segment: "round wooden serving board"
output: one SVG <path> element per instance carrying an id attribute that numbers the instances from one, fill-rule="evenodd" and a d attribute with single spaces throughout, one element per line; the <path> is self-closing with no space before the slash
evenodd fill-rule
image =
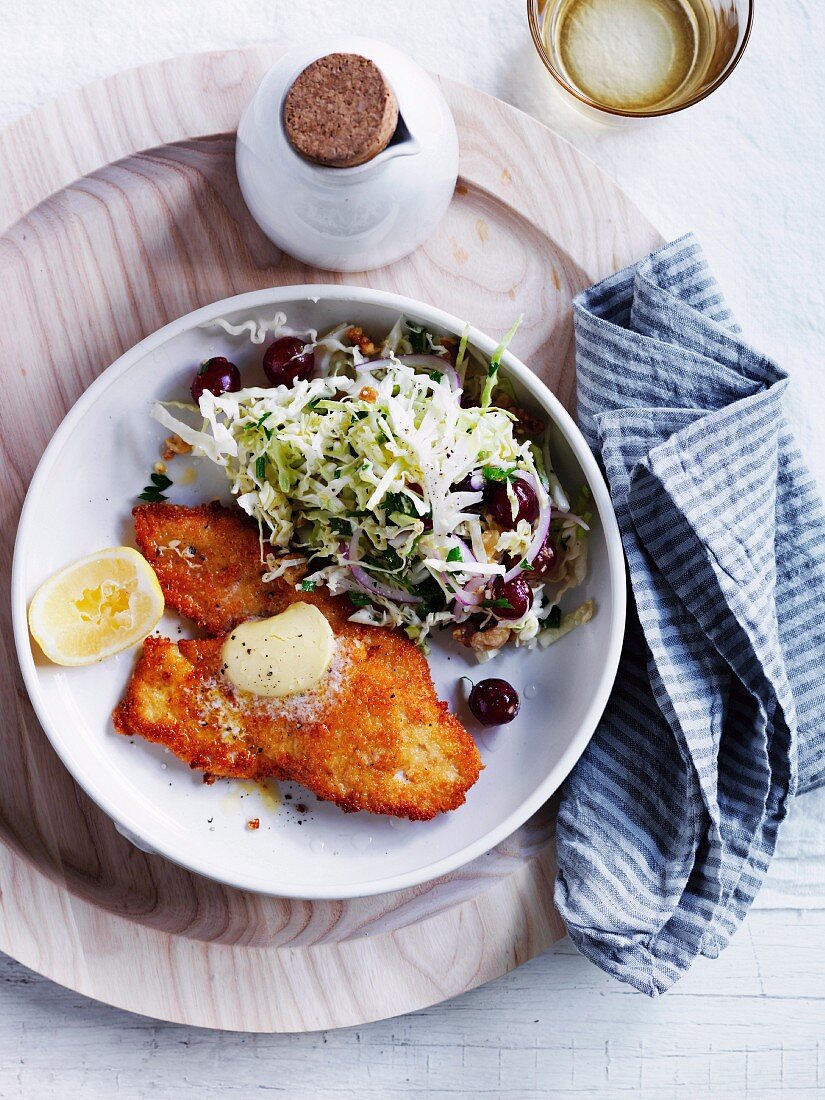
<path id="1" fill-rule="evenodd" d="M 450 876 L 419 888 L 360 901 L 308 903 L 244 894 L 195 876 L 128 843 L 66 773 L 34 717 L 16 666 L 6 583 L 2 601 L 2 760 L 0 784 L 0 949 L 62 984 L 122 1008 L 172 1021 L 248 1031 L 299 1031 L 357 1024 L 427 1006 L 497 977 L 543 950 L 565 932 L 551 901 L 555 868 L 552 807 L 547 807 L 499 848 Z M 0 133 L 0 152 L 6 183 L 0 194 L 0 289 L 2 293 L 2 570 L 8 579 L 19 510 L 35 466 L 62 416 L 101 371 L 146 334 L 203 304 L 246 290 L 282 284 L 345 280 L 300 265 L 277 250 L 260 232 L 244 206 L 234 174 L 234 131 L 247 98 L 279 51 L 273 46 L 187 57 L 126 72 L 49 104 Z M 608 178 L 564 141 L 518 110 L 460 84 L 442 81 L 461 136 L 461 174 L 453 205 L 436 235 L 410 259 L 345 279 L 432 302 L 494 334 L 505 331 L 520 311 L 525 318 L 512 349 L 532 366 L 570 408 L 574 402 L 574 360 L 570 303 L 573 293 L 661 244 L 659 234 Z"/>

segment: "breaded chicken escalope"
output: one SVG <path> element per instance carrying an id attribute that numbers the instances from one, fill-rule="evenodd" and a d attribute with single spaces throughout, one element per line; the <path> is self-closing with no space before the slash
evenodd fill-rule
<path id="1" fill-rule="evenodd" d="M 424 820 L 462 805 L 482 766 L 474 741 L 436 695 L 427 663 L 419 649 L 399 632 L 349 622 L 348 602 L 320 591 L 301 593 L 286 579 L 263 583 L 257 530 L 237 511 L 213 505 L 190 509 L 161 503 L 134 510 L 139 547 L 155 568 L 168 603 L 211 631 L 227 632 L 245 618 L 276 614 L 298 599 L 314 603 L 327 616 L 335 636 L 335 654 L 329 674 L 315 691 L 276 700 L 239 691 L 221 674 L 222 637 L 178 642 L 148 637 L 124 700 L 113 714 L 117 731 L 163 744 L 191 766 L 216 776 L 257 779 L 269 776 L 297 781 L 348 811 L 360 810 Z"/>
<path id="2" fill-rule="evenodd" d="M 293 586 L 282 580 L 265 584 L 261 577 L 268 571 L 260 559 L 259 529 L 237 508 L 231 509 L 214 502 L 200 507 L 187 507 L 171 504 L 151 504 L 135 507 L 133 513 L 137 545 L 156 573 L 168 605 L 185 615 L 212 634 L 222 634 L 246 619 L 277 614 L 297 597 Z"/>

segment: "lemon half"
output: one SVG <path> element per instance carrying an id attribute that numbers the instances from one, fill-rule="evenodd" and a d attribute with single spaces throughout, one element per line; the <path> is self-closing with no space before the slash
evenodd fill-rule
<path id="1" fill-rule="evenodd" d="M 128 547 L 116 547 L 99 551 L 66 567 L 47 580 L 37 591 L 30 604 L 28 618 L 31 634 L 46 656 L 53 662 L 68 666 L 85 665 L 100 661 L 141 641 L 156 625 L 164 610 L 164 598 L 154 570 L 137 551 Z"/>

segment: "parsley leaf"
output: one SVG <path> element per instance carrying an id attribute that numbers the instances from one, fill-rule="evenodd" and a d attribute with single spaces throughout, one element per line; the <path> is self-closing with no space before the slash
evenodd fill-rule
<path id="1" fill-rule="evenodd" d="M 420 354 L 426 353 L 428 349 L 427 330 L 408 321 L 409 340 L 413 353 Z"/>
<path id="2" fill-rule="evenodd" d="M 411 499 L 405 493 L 387 493 L 381 505 L 386 515 L 396 512 L 406 515 L 417 517 L 417 513 L 414 505 Z"/>
<path id="3" fill-rule="evenodd" d="M 352 536 L 352 526 L 347 520 L 336 517 L 329 517 L 329 527 L 336 533 L 341 535 Z"/>
<path id="4" fill-rule="evenodd" d="M 429 374 L 430 379 L 437 383 L 441 381 L 443 377 L 443 373 L 438 371 L 432 370 Z"/>
<path id="5" fill-rule="evenodd" d="M 381 569 L 392 571 L 397 571 L 403 566 L 404 562 L 402 558 L 393 547 L 389 546 L 384 550 L 379 552 L 377 551 L 365 555 L 364 560 L 369 565 L 373 565 Z"/>
<path id="6" fill-rule="evenodd" d="M 491 466 L 484 466 L 482 469 L 482 475 L 486 480 L 498 482 L 505 482 L 513 479 L 518 471 L 516 467 L 507 469 Z"/>
<path id="7" fill-rule="evenodd" d="M 542 629 L 558 629 L 561 624 L 561 610 L 559 606 L 555 604 L 551 609 L 547 617 L 542 621 Z"/>
<path id="8" fill-rule="evenodd" d="M 316 582 L 309 580 L 303 580 L 300 585 L 301 591 L 307 592 L 311 592 L 315 590 L 316 586 Z"/>
<path id="9" fill-rule="evenodd" d="M 430 578 L 414 587 L 414 594 L 422 598 L 422 602 L 418 608 L 419 614 L 424 615 L 443 610 L 446 605 L 446 598 L 439 584 L 433 578 Z"/>
<path id="10" fill-rule="evenodd" d="M 149 503 L 160 503 L 165 502 L 167 498 L 164 491 L 174 484 L 171 479 L 165 475 L 154 472 L 150 474 L 150 483 L 143 487 L 143 491 L 138 495 L 138 499 L 142 500 Z"/>
<path id="11" fill-rule="evenodd" d="M 452 547 L 447 555 L 446 561 L 449 563 L 463 561 L 462 553 L 459 547 Z"/>
<path id="12" fill-rule="evenodd" d="M 361 608 L 369 605 L 370 601 L 369 597 L 361 593 L 350 591 L 347 594 L 351 604 L 357 608 Z"/>
<path id="13" fill-rule="evenodd" d="M 513 605 L 505 598 L 498 598 L 494 599 L 484 599 L 481 605 L 485 608 L 513 609 Z"/>

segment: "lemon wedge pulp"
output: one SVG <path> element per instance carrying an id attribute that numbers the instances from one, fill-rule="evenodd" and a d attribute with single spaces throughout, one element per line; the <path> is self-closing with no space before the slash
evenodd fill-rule
<path id="1" fill-rule="evenodd" d="M 164 598 L 154 570 L 137 551 L 127 546 L 102 550 L 79 560 L 59 571 L 42 584 L 31 601 L 28 616 L 30 632 L 46 656 L 55 663 L 70 666 L 85 665 L 100 661 L 141 641 L 155 626 L 164 611 Z"/>

